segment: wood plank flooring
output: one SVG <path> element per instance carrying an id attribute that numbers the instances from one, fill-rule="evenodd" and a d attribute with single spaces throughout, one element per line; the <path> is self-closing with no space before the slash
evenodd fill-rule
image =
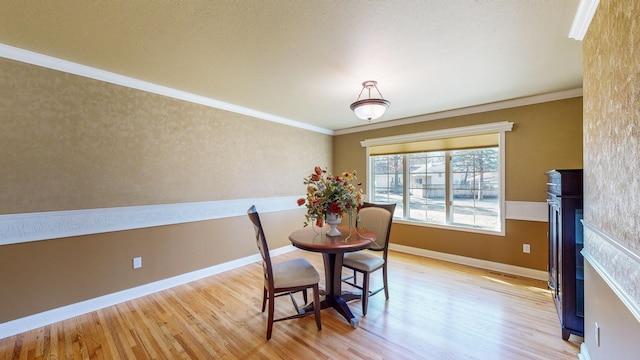
<path id="1" fill-rule="evenodd" d="M 572 336 L 569 341 L 563 341 L 553 302 L 544 282 L 502 274 L 391 251 L 389 262 L 390 299 L 387 303 L 382 292 L 370 298 L 368 315 L 360 318 L 360 326 L 355 330 L 332 309 L 322 310 L 322 331 L 317 331 L 313 316 L 275 323 L 271 341 L 266 340 L 266 313 L 261 313 L 262 284 L 260 263 L 253 264 L 11 337 L 0 339 L 0 360 L 11 359 L 439 359 L 577 359 L 581 338 Z M 310 260 L 322 275 L 323 265 L 320 254 L 297 250 L 274 258 L 275 262 L 296 257 L 304 257 Z M 287 297 L 276 299 L 277 317 L 294 309 Z M 361 302 L 355 301 L 349 304 L 354 314 L 361 316 Z M 372 288 L 381 283 L 381 273 L 375 273 L 372 280 Z"/>

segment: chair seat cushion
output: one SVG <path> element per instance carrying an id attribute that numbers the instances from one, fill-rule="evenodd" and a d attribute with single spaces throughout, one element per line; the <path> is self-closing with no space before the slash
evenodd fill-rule
<path id="1" fill-rule="evenodd" d="M 299 258 L 295 259 L 273 264 L 272 268 L 275 288 L 286 288 L 299 286 L 312 285 L 319 282 L 319 275 L 315 268 L 305 259 Z"/>
<path id="2" fill-rule="evenodd" d="M 358 270 L 370 272 L 379 268 L 384 264 L 384 260 L 381 256 L 374 255 L 364 251 L 359 251 L 355 252 L 347 253 L 344 256 L 343 265 L 348 267 L 357 269 Z"/>

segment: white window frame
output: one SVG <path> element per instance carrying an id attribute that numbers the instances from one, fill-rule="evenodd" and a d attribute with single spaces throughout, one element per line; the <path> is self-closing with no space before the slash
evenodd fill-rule
<path id="1" fill-rule="evenodd" d="M 505 133 L 512 130 L 514 122 L 505 121 L 454 128 L 393 136 L 369 139 L 361 141 L 361 146 L 366 148 L 366 154 L 367 194 L 372 194 L 373 184 L 371 180 L 371 163 L 370 148 L 374 146 L 389 145 L 421 141 L 444 139 L 466 136 L 489 134 L 498 134 L 499 138 L 498 142 L 500 165 L 500 199 L 499 203 L 500 217 L 500 228 L 498 231 L 455 225 L 430 223 L 408 220 L 408 211 L 405 211 L 405 219 L 394 218 L 393 222 L 422 226 L 487 234 L 505 236 L 506 209 L 505 188 L 505 168 L 506 150 Z M 407 192 L 408 186 L 404 185 L 404 192 Z M 405 165 L 405 173 L 409 168 Z M 406 200 L 406 193 L 404 197 Z"/>

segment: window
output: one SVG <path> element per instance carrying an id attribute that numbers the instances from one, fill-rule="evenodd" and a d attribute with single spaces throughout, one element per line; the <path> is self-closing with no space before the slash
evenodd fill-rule
<path id="1" fill-rule="evenodd" d="M 474 231 L 504 234 L 504 132 L 510 130 L 513 124 L 508 121 L 490 124 L 423 133 L 404 136 L 367 140 L 361 143 L 367 147 L 368 160 L 367 177 L 369 201 L 383 203 L 397 203 L 394 219 L 413 223 Z"/>

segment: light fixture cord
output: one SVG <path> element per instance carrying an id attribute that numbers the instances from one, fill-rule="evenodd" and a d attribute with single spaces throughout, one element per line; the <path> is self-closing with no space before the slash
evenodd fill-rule
<path id="1" fill-rule="evenodd" d="M 360 93 L 359 94 L 356 100 L 356 102 L 360 100 L 361 95 L 365 88 L 365 86 L 363 86 Z M 370 96 L 370 91 L 369 93 L 369 98 Z"/>
<path id="2" fill-rule="evenodd" d="M 362 87 L 361 91 L 358 96 L 356 100 L 356 102 L 360 100 L 362 94 L 365 89 L 365 87 L 368 91 L 368 98 L 371 99 L 371 88 L 374 87 L 379 94 L 381 99 L 385 99 L 384 98 L 380 91 L 377 87 L 377 84 L 372 84 L 374 85 L 364 86 Z"/>
<path id="3" fill-rule="evenodd" d="M 373 84 L 375 85 L 373 85 L 379 94 L 381 99 L 384 99 L 383 95 L 381 93 L 377 87 L 377 85 Z M 371 98 L 370 92 L 370 88 L 369 91 L 369 98 Z"/>

